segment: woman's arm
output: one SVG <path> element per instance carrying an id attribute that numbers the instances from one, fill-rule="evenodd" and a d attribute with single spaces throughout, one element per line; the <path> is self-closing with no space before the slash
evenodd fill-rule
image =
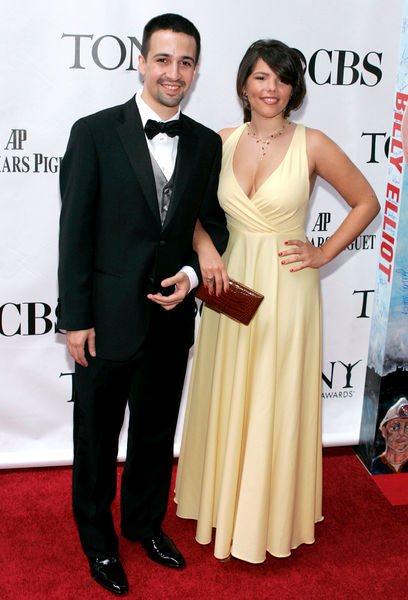
<path id="1" fill-rule="evenodd" d="M 347 246 L 363 231 L 379 212 L 380 207 L 373 189 L 359 170 L 339 147 L 329 138 L 320 131 L 307 129 L 307 149 L 310 174 L 320 176 L 334 187 L 352 209 L 332 236 L 320 247 L 313 246 L 309 241 L 303 242 L 299 240 L 287 240 L 284 244 L 296 246 L 278 254 L 283 257 L 282 264 L 300 263 L 290 270 L 297 271 L 307 267 L 318 268 L 326 264 L 336 256 Z"/>
<path id="2" fill-rule="evenodd" d="M 208 288 L 210 294 L 215 293 L 219 296 L 223 290 L 228 293 L 229 287 L 229 278 L 223 262 L 219 253 L 212 242 L 211 238 L 203 227 L 199 219 L 197 219 L 193 239 L 193 249 L 198 255 L 201 273 L 204 285 Z M 223 143 L 236 128 L 228 128 L 218 132 Z"/>
<path id="3" fill-rule="evenodd" d="M 229 288 L 229 278 L 223 262 L 210 237 L 201 224 L 200 220 L 197 220 L 193 238 L 193 249 L 198 255 L 201 272 L 204 284 L 209 290 L 210 294 L 215 292 L 219 297 L 224 289 L 226 293 Z"/>

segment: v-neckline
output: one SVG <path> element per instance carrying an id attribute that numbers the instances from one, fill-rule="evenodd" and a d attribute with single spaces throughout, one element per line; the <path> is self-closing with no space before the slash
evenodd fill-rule
<path id="1" fill-rule="evenodd" d="M 294 130 L 292 138 L 284 155 L 282 159 L 278 165 L 262 183 L 250 198 L 243 189 L 237 178 L 235 174 L 234 165 L 234 158 L 237 146 L 241 137 L 245 131 L 246 123 L 243 123 L 243 128 L 235 143 L 235 145 L 232 156 L 231 167 L 234 179 L 241 191 L 248 200 L 252 202 L 255 197 L 262 188 L 269 180 L 281 167 L 285 161 L 291 148 L 296 132 L 297 128 L 297 124 L 295 124 Z"/>

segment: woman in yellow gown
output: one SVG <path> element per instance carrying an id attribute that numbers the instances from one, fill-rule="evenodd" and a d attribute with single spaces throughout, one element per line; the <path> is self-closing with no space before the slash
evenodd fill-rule
<path id="1" fill-rule="evenodd" d="M 275 557 L 286 557 L 301 543 L 314 543 L 314 524 L 322 519 L 321 442 L 321 318 L 319 268 L 333 258 L 361 233 L 378 212 L 378 202 L 370 185 L 337 145 L 322 133 L 288 121 L 289 113 L 301 105 L 306 92 L 302 64 L 297 52 L 276 40 L 259 40 L 250 47 L 241 62 L 237 79 L 237 91 L 244 107 L 244 124 L 236 128 L 222 130 L 223 156 L 219 187 L 219 201 L 226 213 L 230 235 L 228 246 L 223 258 L 229 276 L 262 293 L 265 298 L 248 327 L 204 307 L 194 358 L 176 486 L 177 515 L 197 520 L 196 540 L 204 545 L 210 542 L 215 527 L 215 556 L 223 560 L 231 555 L 252 563 L 264 562 L 267 551 Z M 330 239 L 318 249 L 305 238 L 304 225 L 309 199 L 318 174 L 340 193 L 351 208 L 347 217 Z M 225 293 L 226 272 L 206 233 L 198 223 L 194 239 L 204 280 L 213 293 Z"/>

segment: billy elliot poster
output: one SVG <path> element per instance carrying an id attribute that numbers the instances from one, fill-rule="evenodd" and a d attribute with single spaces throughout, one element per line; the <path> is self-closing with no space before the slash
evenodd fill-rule
<path id="1" fill-rule="evenodd" d="M 357 453 L 372 475 L 379 474 L 408 472 L 408 109 L 408 0 L 404 2 L 397 79 L 393 105 L 387 177 L 384 196 L 382 200 L 382 224 L 373 312 L 371 325 L 363 408 L 359 443 Z"/>

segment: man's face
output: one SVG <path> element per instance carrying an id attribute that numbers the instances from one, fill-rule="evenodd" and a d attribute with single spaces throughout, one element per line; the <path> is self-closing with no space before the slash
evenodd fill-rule
<path id="1" fill-rule="evenodd" d="M 195 63 L 196 51 L 196 43 L 194 37 L 183 33 L 178 33 L 171 30 L 159 30 L 152 34 L 148 53 L 146 59 L 139 55 L 139 69 L 144 78 L 144 85 L 142 97 L 147 104 L 161 116 L 169 118 L 176 113 L 181 100 L 185 97 L 195 76 L 198 67 Z"/>
<path id="2" fill-rule="evenodd" d="M 386 450 L 398 453 L 404 453 L 408 451 L 408 419 L 404 418 L 396 418 L 387 422 L 382 428 L 382 434 L 385 439 L 386 445 Z"/>

